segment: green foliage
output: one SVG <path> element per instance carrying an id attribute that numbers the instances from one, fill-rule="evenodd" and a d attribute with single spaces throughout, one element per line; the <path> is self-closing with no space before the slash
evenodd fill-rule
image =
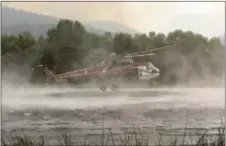
<path id="1" fill-rule="evenodd" d="M 176 43 L 177 47 L 173 49 L 163 50 L 155 53 L 157 54 L 150 60 L 161 70 L 161 75 L 158 82 L 173 84 L 171 83 L 186 82 L 192 78 L 196 78 L 205 80 L 209 77 L 215 77 L 222 76 L 224 72 L 224 48 L 218 38 L 208 38 L 199 34 L 189 31 L 176 30 L 167 34 L 151 32 L 148 35 L 144 34 L 138 34 L 132 37 L 130 34 L 122 33 L 112 34 L 108 32 L 104 34 L 100 35 L 92 33 L 86 31 L 83 25 L 77 21 L 74 22 L 67 19 L 63 19 L 53 28 L 48 31 L 46 38 L 41 37 L 37 40 L 28 33 L 23 33 L 16 36 L 2 36 L 2 56 L 6 56 L 10 54 L 14 57 L 19 54 L 23 63 L 28 65 L 32 70 L 32 78 L 40 81 L 44 74 L 37 69 L 37 65 L 42 64 L 46 66 L 56 73 L 61 73 L 75 69 L 92 65 L 99 62 L 112 52 L 114 52 L 120 56 L 130 53 L 164 46 Z M 16 63 L 21 61 L 14 59 Z"/>
<path id="2" fill-rule="evenodd" d="M 23 52 L 29 51 L 28 50 L 31 46 L 35 44 L 36 41 L 32 35 L 26 32 L 21 34 L 20 34 L 17 36 L 2 36 L 1 40 L 2 44 L 1 48 L 2 50 L 2 55 L 4 55 L 6 53 Z"/>
<path id="3" fill-rule="evenodd" d="M 86 33 L 84 28 L 81 23 L 77 21 L 73 22 L 69 20 L 65 19 L 60 21 L 59 22 L 55 28 L 50 29 L 47 33 L 47 42 L 42 53 L 43 57 L 42 58 L 43 61 L 41 63 L 46 65 L 57 73 L 61 73 L 65 71 L 67 71 L 73 68 L 73 63 L 79 62 L 83 59 L 84 55 L 84 54 L 81 47 L 83 43 L 83 38 L 85 34 Z"/>
<path id="4" fill-rule="evenodd" d="M 135 51 L 136 51 L 136 47 L 133 43 L 132 40 L 132 36 L 128 34 L 124 33 L 119 33 L 115 35 L 113 42 L 113 47 L 114 47 L 113 49 L 116 54 L 122 55 L 126 55 L 126 53 L 131 53 Z"/>

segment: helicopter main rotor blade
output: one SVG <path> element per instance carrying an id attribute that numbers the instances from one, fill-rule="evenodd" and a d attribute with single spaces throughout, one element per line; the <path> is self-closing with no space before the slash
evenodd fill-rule
<path id="1" fill-rule="evenodd" d="M 126 58 L 131 58 L 138 57 L 151 56 L 156 55 L 151 53 L 150 53 L 148 54 L 143 54 L 133 55 L 129 55 L 123 56 Z"/>
<path id="2" fill-rule="evenodd" d="M 162 49 L 166 49 L 170 47 L 177 46 L 175 45 L 170 45 L 168 46 L 167 46 L 156 48 L 143 51 L 129 54 L 127 55 L 135 55 L 144 53 L 149 52 L 149 53 L 152 52 L 157 51 Z"/>

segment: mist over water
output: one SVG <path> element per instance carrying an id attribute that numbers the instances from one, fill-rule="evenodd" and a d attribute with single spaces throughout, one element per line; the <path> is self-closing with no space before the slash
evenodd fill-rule
<path id="1" fill-rule="evenodd" d="M 104 119 L 104 128 L 108 127 L 113 128 L 113 134 L 122 133 L 124 128 L 130 128 L 136 125 L 140 127 L 151 127 L 155 128 L 160 127 L 164 129 L 183 129 L 187 118 L 187 127 L 194 128 L 212 128 L 220 126 L 224 111 L 224 88 L 180 88 L 176 87 L 166 88 L 123 88 L 118 91 L 101 92 L 99 89 L 91 88 L 84 88 L 80 89 L 72 87 L 37 87 L 28 85 L 24 86 L 13 86 L 9 84 L 4 84 L 2 90 L 2 123 L 3 131 L 7 132 L 14 131 L 14 133 L 21 128 L 31 136 L 44 135 L 47 140 L 52 144 L 57 144 L 57 140 L 54 138 L 64 131 L 65 127 L 69 126 L 74 134 L 83 135 L 93 133 L 97 134 L 95 139 L 101 137 L 97 135 L 101 133 L 99 128 L 103 126 L 103 117 Z M 97 130 L 92 131 L 88 130 L 93 128 Z M 79 140 L 84 139 L 80 137 Z"/>
<path id="2" fill-rule="evenodd" d="M 69 109 L 80 109 L 97 108 L 113 106 L 119 106 L 124 105 L 154 102 L 173 102 L 178 103 L 178 107 L 182 103 L 184 107 L 188 107 L 192 106 L 193 108 L 200 107 L 209 107 L 224 108 L 224 88 L 150 88 L 152 89 L 144 88 L 122 89 L 117 92 L 108 91 L 106 94 L 98 90 L 100 89 L 79 89 L 67 87 L 63 88 L 51 87 L 47 87 L 43 88 L 39 87 L 26 87 L 12 88 L 3 86 L 3 92 L 2 105 L 9 108 L 16 109 L 27 109 L 31 108 L 35 109 L 44 108 Z M 162 108 L 173 108 L 170 104 Z M 62 97 L 57 96 L 58 94 Z"/>

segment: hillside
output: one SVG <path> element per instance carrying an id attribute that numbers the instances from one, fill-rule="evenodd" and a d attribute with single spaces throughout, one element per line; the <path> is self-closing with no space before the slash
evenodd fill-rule
<path id="1" fill-rule="evenodd" d="M 112 33 L 119 32 L 124 32 L 134 34 L 134 33 L 138 33 L 139 32 L 133 29 L 123 25 L 118 22 L 114 21 L 102 20 L 94 20 L 96 21 L 91 21 L 84 23 L 85 25 L 95 27 L 93 28 L 101 29 L 105 31 L 114 32 Z"/>
<path id="2" fill-rule="evenodd" d="M 57 18 L 50 16 L 38 14 L 30 12 L 28 12 L 21 10 L 16 9 L 8 7 L 2 6 L 2 26 L 16 26 L 14 25 L 18 26 L 26 24 L 27 25 L 43 25 L 56 24 L 58 20 Z"/>
<path id="3" fill-rule="evenodd" d="M 41 15 L 43 14 L 38 14 L 21 10 L 18 10 L 4 6 L 3 8 L 2 6 L 2 33 L 7 34 L 19 34 L 17 33 L 26 31 L 31 32 L 34 36 L 38 36 L 45 35 L 48 29 L 54 27 L 57 23 L 59 19 L 51 16 Z M 83 23 L 87 31 L 96 33 L 100 34 L 106 31 L 115 33 L 116 32 L 120 32 L 135 33 L 136 31 L 126 26 L 124 26 L 119 23 L 114 21 L 95 20 L 93 21 Z"/>
<path id="4" fill-rule="evenodd" d="M 33 36 L 37 37 L 41 36 L 45 36 L 47 31 L 51 28 L 55 27 L 56 24 L 26 24 L 22 25 L 22 24 L 20 25 L 16 25 L 2 26 L 2 33 L 5 34 L 17 34 L 23 32 L 30 32 Z M 93 28 L 89 26 L 84 25 L 87 31 L 100 34 L 104 32 L 104 31 L 99 29 Z"/>

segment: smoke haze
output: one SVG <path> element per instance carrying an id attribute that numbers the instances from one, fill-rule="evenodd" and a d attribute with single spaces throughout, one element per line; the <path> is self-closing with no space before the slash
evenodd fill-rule
<path id="1" fill-rule="evenodd" d="M 45 14 L 53 16 L 60 18 L 68 18 L 85 22 L 95 20 L 111 20 L 116 21 L 142 32 L 146 33 L 153 30 L 154 31 L 167 33 L 175 28 L 179 29 L 196 31 L 204 35 L 211 36 L 218 36 L 224 34 L 225 10 L 224 3 L 216 2 L 149 2 L 85 2 L 4 2 L 3 5 L 34 12 L 36 13 Z M 215 26 L 215 30 L 213 30 L 212 26 Z"/>

